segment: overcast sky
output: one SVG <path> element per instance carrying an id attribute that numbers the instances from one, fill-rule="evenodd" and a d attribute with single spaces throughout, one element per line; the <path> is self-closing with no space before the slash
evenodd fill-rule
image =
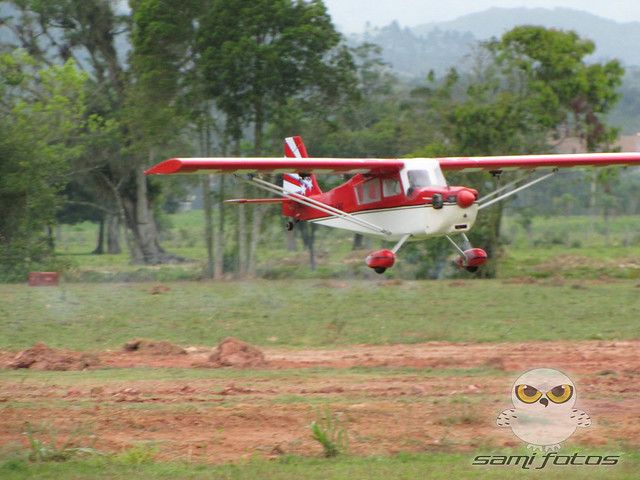
<path id="1" fill-rule="evenodd" d="M 526 7 L 539 7 L 551 9 L 561 7 L 586 11 L 602 17 L 622 22 L 640 21 L 640 0 L 323 0 L 336 26 L 347 32 L 360 31 L 368 21 L 374 26 L 385 26 L 395 20 L 404 28 L 432 22 L 449 21 L 466 14 L 482 11 L 495 6 L 507 8 Z"/>

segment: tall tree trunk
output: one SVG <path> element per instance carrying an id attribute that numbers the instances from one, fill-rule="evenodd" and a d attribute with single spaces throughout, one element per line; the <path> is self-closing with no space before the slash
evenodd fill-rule
<path id="1" fill-rule="evenodd" d="M 207 253 L 207 278 L 214 278 L 214 263 L 213 240 L 213 229 L 212 206 L 211 191 L 210 187 L 211 181 L 211 175 L 201 175 L 201 190 L 203 198 L 203 206 L 205 222 L 205 245 Z"/>
<path id="2" fill-rule="evenodd" d="M 315 271 L 316 267 L 315 248 L 315 230 L 317 226 L 314 224 L 306 222 L 299 222 L 300 230 L 304 245 L 306 246 L 309 251 L 310 267 L 311 271 Z"/>
<path id="3" fill-rule="evenodd" d="M 254 208 L 252 218 L 251 235 L 249 252 L 248 271 L 249 276 L 255 277 L 257 273 L 257 252 L 259 244 L 261 228 L 267 209 L 266 205 L 256 205 Z"/>
<path id="4" fill-rule="evenodd" d="M 131 264 L 153 265 L 184 261 L 184 259 L 167 252 L 160 246 L 158 233 L 152 211 L 149 204 L 147 193 L 147 180 L 141 168 L 135 174 L 135 195 L 124 196 L 122 199 L 127 225 L 131 232 L 133 241 L 130 245 Z"/>
<path id="5" fill-rule="evenodd" d="M 591 235 L 594 231 L 594 222 L 597 214 L 596 209 L 597 183 L 597 173 L 594 171 L 592 171 L 590 181 L 590 191 L 588 209 L 589 223 L 589 227 L 586 233 L 586 242 L 588 246 L 590 242 Z"/>
<path id="6" fill-rule="evenodd" d="M 214 279 L 219 280 L 223 279 L 224 269 L 224 249 L 223 238 L 225 222 L 224 213 L 220 199 L 224 194 L 224 175 L 217 175 L 217 187 L 220 197 L 213 202 L 213 214 L 218 218 L 218 227 L 213 230 L 214 256 Z"/>
<path id="7" fill-rule="evenodd" d="M 121 227 L 121 219 L 120 215 L 112 213 L 108 213 L 106 217 L 106 221 L 107 251 L 108 254 L 120 254 L 122 251 L 120 243 Z"/>
<path id="8" fill-rule="evenodd" d="M 354 233 L 353 241 L 352 250 L 358 250 L 363 248 L 363 235 L 356 233 L 355 235 Z"/>
<path id="9" fill-rule="evenodd" d="M 238 248 L 237 269 L 237 273 L 240 278 L 244 278 L 247 274 L 248 260 L 247 237 L 247 231 L 246 208 L 245 204 L 238 204 L 237 207 L 238 231 L 237 229 Z M 245 185 L 240 182 L 238 191 L 241 199 L 245 197 Z"/>
<path id="10" fill-rule="evenodd" d="M 286 245 L 287 251 L 292 252 L 298 251 L 297 250 L 296 237 L 295 232 L 294 230 L 291 230 L 287 231 L 285 236 L 286 240 Z"/>
<path id="11" fill-rule="evenodd" d="M 105 215 L 102 215 L 99 222 L 99 227 L 97 237 L 97 244 L 95 249 L 90 253 L 99 255 L 104 253 L 104 244 L 105 222 Z"/>
<path id="12" fill-rule="evenodd" d="M 263 144 L 264 139 L 263 132 L 264 117 L 262 105 L 259 101 L 254 105 L 255 111 L 254 136 L 254 156 L 262 156 Z"/>

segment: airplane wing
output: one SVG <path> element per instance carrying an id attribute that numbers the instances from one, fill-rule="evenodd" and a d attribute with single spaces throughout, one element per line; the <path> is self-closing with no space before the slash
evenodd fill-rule
<path id="1" fill-rule="evenodd" d="M 400 159 L 313 158 L 247 157 L 212 157 L 210 158 L 176 158 L 164 161 L 144 172 L 148 174 L 235 173 L 239 174 L 262 173 L 349 174 L 361 173 L 386 174 L 400 170 L 404 165 L 404 160 Z M 629 166 L 640 165 L 640 152 L 617 153 L 553 154 L 474 157 L 450 157 L 437 159 L 443 171 L 471 172 L 484 170 L 491 171 L 547 169 L 583 167 Z"/>
<path id="2" fill-rule="evenodd" d="M 486 170 L 491 171 L 547 169 L 583 167 L 629 166 L 640 165 L 640 152 L 627 152 L 623 153 L 596 153 L 574 154 L 554 154 L 532 155 L 477 157 L 460 157 L 438 158 L 442 171 L 470 172 Z"/>
<path id="3" fill-rule="evenodd" d="M 144 172 L 148 174 L 165 174 L 224 173 L 248 174 L 253 173 L 292 173 L 317 174 L 321 173 L 334 174 L 372 173 L 379 174 L 391 173 L 400 170 L 404 165 L 404 161 L 399 159 L 367 159 L 315 158 L 244 157 L 221 157 L 219 158 L 176 158 L 165 161 Z"/>

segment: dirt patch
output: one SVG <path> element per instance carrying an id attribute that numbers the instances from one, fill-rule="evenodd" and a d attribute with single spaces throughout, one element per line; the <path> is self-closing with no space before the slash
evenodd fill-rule
<path id="1" fill-rule="evenodd" d="M 169 287 L 162 285 L 154 285 L 149 291 L 149 293 L 154 295 L 159 294 L 166 293 L 171 291 L 173 290 Z"/>
<path id="2" fill-rule="evenodd" d="M 51 374 L 45 382 L 39 375 L 0 375 L 0 445 L 20 444 L 29 449 L 24 433 L 24 423 L 51 425 L 62 439 L 82 427 L 98 438 L 95 449 L 115 453 L 150 441 L 159 448 L 158 459 L 216 463 L 287 454 L 321 456 L 321 447 L 310 438 L 309 424 L 315 417 L 314 405 L 328 405 L 347 430 L 351 455 L 389 455 L 401 452 L 472 452 L 480 448 L 527 448 L 510 430 L 496 427 L 496 418 L 503 410 L 512 407 L 510 388 L 521 372 L 543 365 L 563 371 L 575 382 L 578 394 L 576 407 L 585 410 L 594 421 L 591 427 L 579 430 L 561 447 L 572 453 L 587 448 L 604 455 L 617 445 L 640 446 L 640 385 L 637 379 L 640 371 L 640 341 L 571 341 L 492 343 L 479 344 L 435 342 L 411 345 L 352 345 L 339 348 L 311 349 L 257 348 L 231 337 L 214 347 L 185 347 L 182 354 L 153 354 L 120 350 L 96 354 L 101 368 L 172 368 L 168 373 L 128 372 L 125 380 L 89 367 L 80 375 Z M 4 368 L 34 368 L 81 369 L 84 352 L 61 351 L 40 344 L 19 354 L 0 352 Z M 176 367 L 187 371 L 196 363 L 207 368 L 258 365 L 259 371 L 194 372 L 190 375 L 175 374 Z"/>
<path id="3" fill-rule="evenodd" d="M 263 367 L 267 365 L 263 352 L 251 345 L 245 342 L 232 337 L 227 337 L 218 346 L 216 350 L 209 358 L 209 362 L 214 366 L 223 367 L 247 368 L 254 367 Z"/>
<path id="4" fill-rule="evenodd" d="M 94 354 L 83 352 L 74 352 L 50 347 L 42 343 L 37 343 L 32 347 L 22 351 L 6 364 L 6 368 L 11 369 L 23 369 L 57 371 L 82 370 L 100 364 Z"/>
<path id="5" fill-rule="evenodd" d="M 187 353 L 184 348 L 167 340 L 163 340 L 157 341 L 145 339 L 135 339 L 125 343 L 123 348 L 125 352 L 137 352 L 152 355 L 183 355 Z"/>

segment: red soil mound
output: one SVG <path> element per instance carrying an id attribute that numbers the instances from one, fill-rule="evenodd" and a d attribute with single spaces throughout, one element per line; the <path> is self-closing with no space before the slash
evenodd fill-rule
<path id="1" fill-rule="evenodd" d="M 263 353 L 257 348 L 237 339 L 232 337 L 228 337 L 221 342 L 214 353 L 209 357 L 209 361 L 216 366 L 223 367 L 227 366 L 239 368 L 259 367 L 266 366 L 267 362 Z"/>
<path id="2" fill-rule="evenodd" d="M 22 368 L 34 370 L 64 371 L 71 370 L 82 370 L 88 367 L 97 365 L 98 361 L 96 357 L 89 353 L 75 352 L 50 347 L 42 343 L 36 343 L 34 346 L 17 354 L 14 359 L 5 366 L 10 369 L 20 369 Z"/>

